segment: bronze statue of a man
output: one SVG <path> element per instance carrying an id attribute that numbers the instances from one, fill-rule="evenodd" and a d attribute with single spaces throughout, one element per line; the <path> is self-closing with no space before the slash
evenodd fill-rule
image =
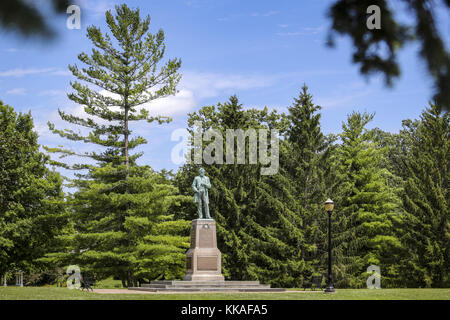
<path id="1" fill-rule="evenodd" d="M 198 215 L 199 219 L 203 219 L 203 212 L 202 207 L 206 208 L 205 209 L 205 213 L 206 219 L 212 219 L 209 212 L 209 205 L 208 190 L 211 186 L 209 178 L 205 175 L 205 171 L 202 167 L 199 170 L 199 176 L 195 177 L 193 182 L 192 187 L 194 191 L 194 203 L 198 203 Z"/>

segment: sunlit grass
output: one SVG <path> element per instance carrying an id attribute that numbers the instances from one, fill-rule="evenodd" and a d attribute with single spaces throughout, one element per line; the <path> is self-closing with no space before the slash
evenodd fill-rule
<path id="1" fill-rule="evenodd" d="M 324 294 L 321 292 L 293 292 L 289 290 L 285 292 L 277 293 L 171 293 L 129 294 L 111 294 L 93 293 L 74 289 L 50 287 L 0 287 L 0 299 L 3 300 L 329 300 L 327 299 L 336 300 L 450 300 L 450 289 L 380 289 L 376 290 L 362 289 L 338 289 L 335 294 Z"/>

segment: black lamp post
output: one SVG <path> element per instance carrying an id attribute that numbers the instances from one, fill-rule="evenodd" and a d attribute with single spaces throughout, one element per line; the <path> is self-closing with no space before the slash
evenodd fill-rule
<path id="1" fill-rule="evenodd" d="M 327 211 L 328 215 L 328 274 L 327 285 L 325 290 L 324 293 L 334 293 L 335 291 L 333 284 L 332 271 L 332 257 L 331 236 L 331 220 L 332 212 L 334 207 L 334 203 L 329 197 L 325 203 L 325 210 Z"/>

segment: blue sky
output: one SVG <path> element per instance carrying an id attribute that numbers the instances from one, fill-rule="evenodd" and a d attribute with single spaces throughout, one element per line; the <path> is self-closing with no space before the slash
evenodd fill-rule
<path id="1" fill-rule="evenodd" d="M 347 115 L 354 110 L 377 113 L 371 126 L 394 132 L 400 130 L 402 119 L 418 117 L 432 95 L 432 82 L 423 63 L 418 57 L 418 46 L 408 45 L 399 55 L 402 73 L 392 89 L 385 87 L 380 77 L 373 77 L 368 81 L 358 73 L 358 66 L 351 64 L 351 44 L 348 38 L 339 38 L 335 49 L 326 48 L 325 41 L 330 22 L 325 16 L 331 0 L 238 1 L 234 0 L 160 0 L 144 1 L 78 0 L 81 7 L 81 30 L 66 29 L 66 16 L 54 17 L 52 24 L 58 32 L 58 38 L 51 42 L 24 39 L 14 34 L 0 32 L 0 99 L 22 113 L 31 110 L 42 145 L 55 146 L 66 142 L 48 132 L 46 122 L 50 120 L 60 127 L 68 127 L 58 119 L 57 109 L 78 113 L 82 108 L 73 104 L 66 96 L 70 89 L 69 82 L 75 78 L 68 72 L 67 65 L 77 63 L 77 54 L 90 51 L 92 45 L 86 37 L 86 27 L 93 24 L 105 31 L 104 12 L 125 1 L 130 7 L 140 7 L 142 15 L 151 15 L 151 32 L 163 28 L 166 36 L 166 58 L 180 57 L 182 61 L 182 79 L 177 96 L 166 99 L 153 105 L 155 112 L 170 116 L 174 119 L 172 123 L 162 126 L 155 124 L 137 126 L 136 131 L 150 142 L 140 149 L 146 153 L 139 162 L 152 165 L 156 169 L 175 169 L 179 166 L 171 162 L 171 150 L 179 142 L 170 140 L 173 130 L 186 127 L 187 114 L 204 106 L 224 102 L 233 94 L 237 94 L 243 106 L 260 108 L 267 106 L 283 113 L 297 95 L 303 83 L 307 84 L 315 102 L 322 106 L 322 125 L 325 133 L 338 133 Z M 448 12 L 439 11 L 440 27 L 446 40 L 450 38 L 450 21 Z M 69 147 L 87 151 L 90 147 L 77 144 Z M 39 0 L 44 8 L 46 0 Z M 396 3 L 395 8 L 401 10 L 401 6 Z"/>

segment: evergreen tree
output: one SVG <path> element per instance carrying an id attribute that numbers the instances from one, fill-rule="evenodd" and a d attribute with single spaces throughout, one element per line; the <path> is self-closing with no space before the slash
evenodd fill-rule
<path id="1" fill-rule="evenodd" d="M 155 34 L 149 33 L 150 17 L 141 20 L 139 9 L 130 9 L 126 5 L 116 6 L 116 15 L 106 11 L 106 21 L 114 41 L 108 33 L 104 34 L 95 26 L 87 27 L 87 36 L 95 47 L 90 55 L 82 52 L 77 58 L 87 66 L 81 69 L 74 65 L 69 67 L 74 76 L 88 84 L 75 81 L 70 84 L 75 92 L 68 95 L 71 100 L 83 106 L 87 117 L 83 118 L 59 111 L 61 118 L 70 123 L 84 127 L 89 133 L 85 135 L 68 129 L 59 130 L 49 123 L 50 130 L 62 137 L 74 141 L 79 141 L 97 146 L 101 150 L 80 154 L 63 148 L 48 148 L 48 151 L 59 153 L 63 156 L 76 155 L 94 160 L 95 164 L 76 164 L 71 166 L 59 162 L 65 168 L 79 170 L 71 186 L 78 189 L 69 201 L 75 233 L 65 237 L 67 245 L 66 251 L 48 256 L 64 263 L 77 264 L 86 272 L 93 272 L 99 277 L 115 276 L 121 279 L 124 286 L 136 285 L 136 281 L 160 278 L 173 279 L 181 276 L 184 269 L 184 252 L 188 245 L 188 223 L 184 221 L 173 221 L 173 215 L 168 210 L 182 199 L 164 175 L 158 174 L 146 166 L 140 166 L 135 162 L 143 153 L 130 154 L 131 150 L 147 142 L 143 136 L 132 137 L 131 124 L 140 121 L 165 123 L 171 119 L 160 116 L 153 116 L 141 105 L 156 99 L 174 94 L 181 76 L 177 72 L 181 64 L 180 59 L 170 59 L 161 66 L 165 50 L 164 33 L 161 29 Z"/>
<path id="2" fill-rule="evenodd" d="M 405 130 L 410 133 L 410 138 L 412 142 L 406 161 L 408 176 L 405 183 L 403 202 L 406 213 L 402 239 L 405 245 L 405 254 L 402 264 L 402 280 L 407 286 L 432 287 L 448 287 L 450 283 L 450 238 L 449 205 L 449 193 L 450 163 L 449 159 L 450 145 L 450 129 L 449 122 L 450 116 L 449 112 L 443 112 L 442 108 L 438 105 L 430 103 L 430 107 L 422 112 L 421 119 L 415 126 L 413 121 L 404 122 Z"/>
<path id="3" fill-rule="evenodd" d="M 403 189 L 404 180 L 407 176 L 405 164 L 405 154 L 407 148 L 409 148 L 409 141 L 405 141 L 405 136 L 402 132 L 398 133 L 394 133 L 386 132 L 378 128 L 374 128 L 375 135 L 374 140 L 379 148 L 386 150 L 386 156 L 381 159 L 380 167 L 388 170 L 391 174 L 389 181 L 390 186 L 397 189 L 397 193 L 400 197 Z"/>
<path id="4" fill-rule="evenodd" d="M 385 153 L 385 149 L 379 149 L 374 141 L 375 131 L 366 129 L 367 124 L 373 119 L 373 114 L 353 112 L 343 124 L 343 131 L 340 136 L 342 143 L 338 150 L 338 166 L 339 192 L 336 203 L 334 233 L 334 253 L 336 257 L 335 273 L 337 286 L 363 287 L 367 278 L 366 268 L 371 265 L 378 265 L 381 269 L 383 283 L 387 286 L 392 285 L 398 275 L 397 264 L 395 258 L 401 247 L 400 243 L 394 232 L 394 226 L 401 221 L 400 201 L 394 190 L 388 184 L 387 180 L 390 173 L 381 167 Z"/>
<path id="5" fill-rule="evenodd" d="M 288 117 L 290 121 L 286 136 L 287 136 L 286 144 L 289 151 L 286 155 L 286 160 L 281 162 L 286 166 L 290 178 L 295 186 L 295 197 L 298 203 L 297 213 L 302 222 L 301 227 L 297 232 L 304 236 L 303 248 L 301 248 L 302 258 L 306 260 L 308 264 L 306 271 L 319 273 L 326 264 L 322 257 L 326 252 L 325 241 L 326 223 L 326 215 L 323 211 L 323 203 L 326 198 L 327 189 L 324 175 L 329 164 L 328 142 L 320 127 L 321 107 L 313 103 L 311 94 L 308 93 L 308 87 L 304 85 L 298 98 L 294 99 L 293 105 L 288 108 L 289 113 Z"/>
<path id="6" fill-rule="evenodd" d="M 5 105 L 0 100 L 0 239 L 0 274 L 10 271 L 20 270 L 27 272 L 44 267 L 36 260 L 45 254 L 55 241 L 55 238 L 66 223 L 65 211 L 63 201 L 62 180 L 59 174 L 50 170 L 46 166 L 49 162 L 49 158 L 39 151 L 37 140 L 38 136 L 33 130 L 33 122 L 31 114 L 17 114 L 12 107 Z"/>

